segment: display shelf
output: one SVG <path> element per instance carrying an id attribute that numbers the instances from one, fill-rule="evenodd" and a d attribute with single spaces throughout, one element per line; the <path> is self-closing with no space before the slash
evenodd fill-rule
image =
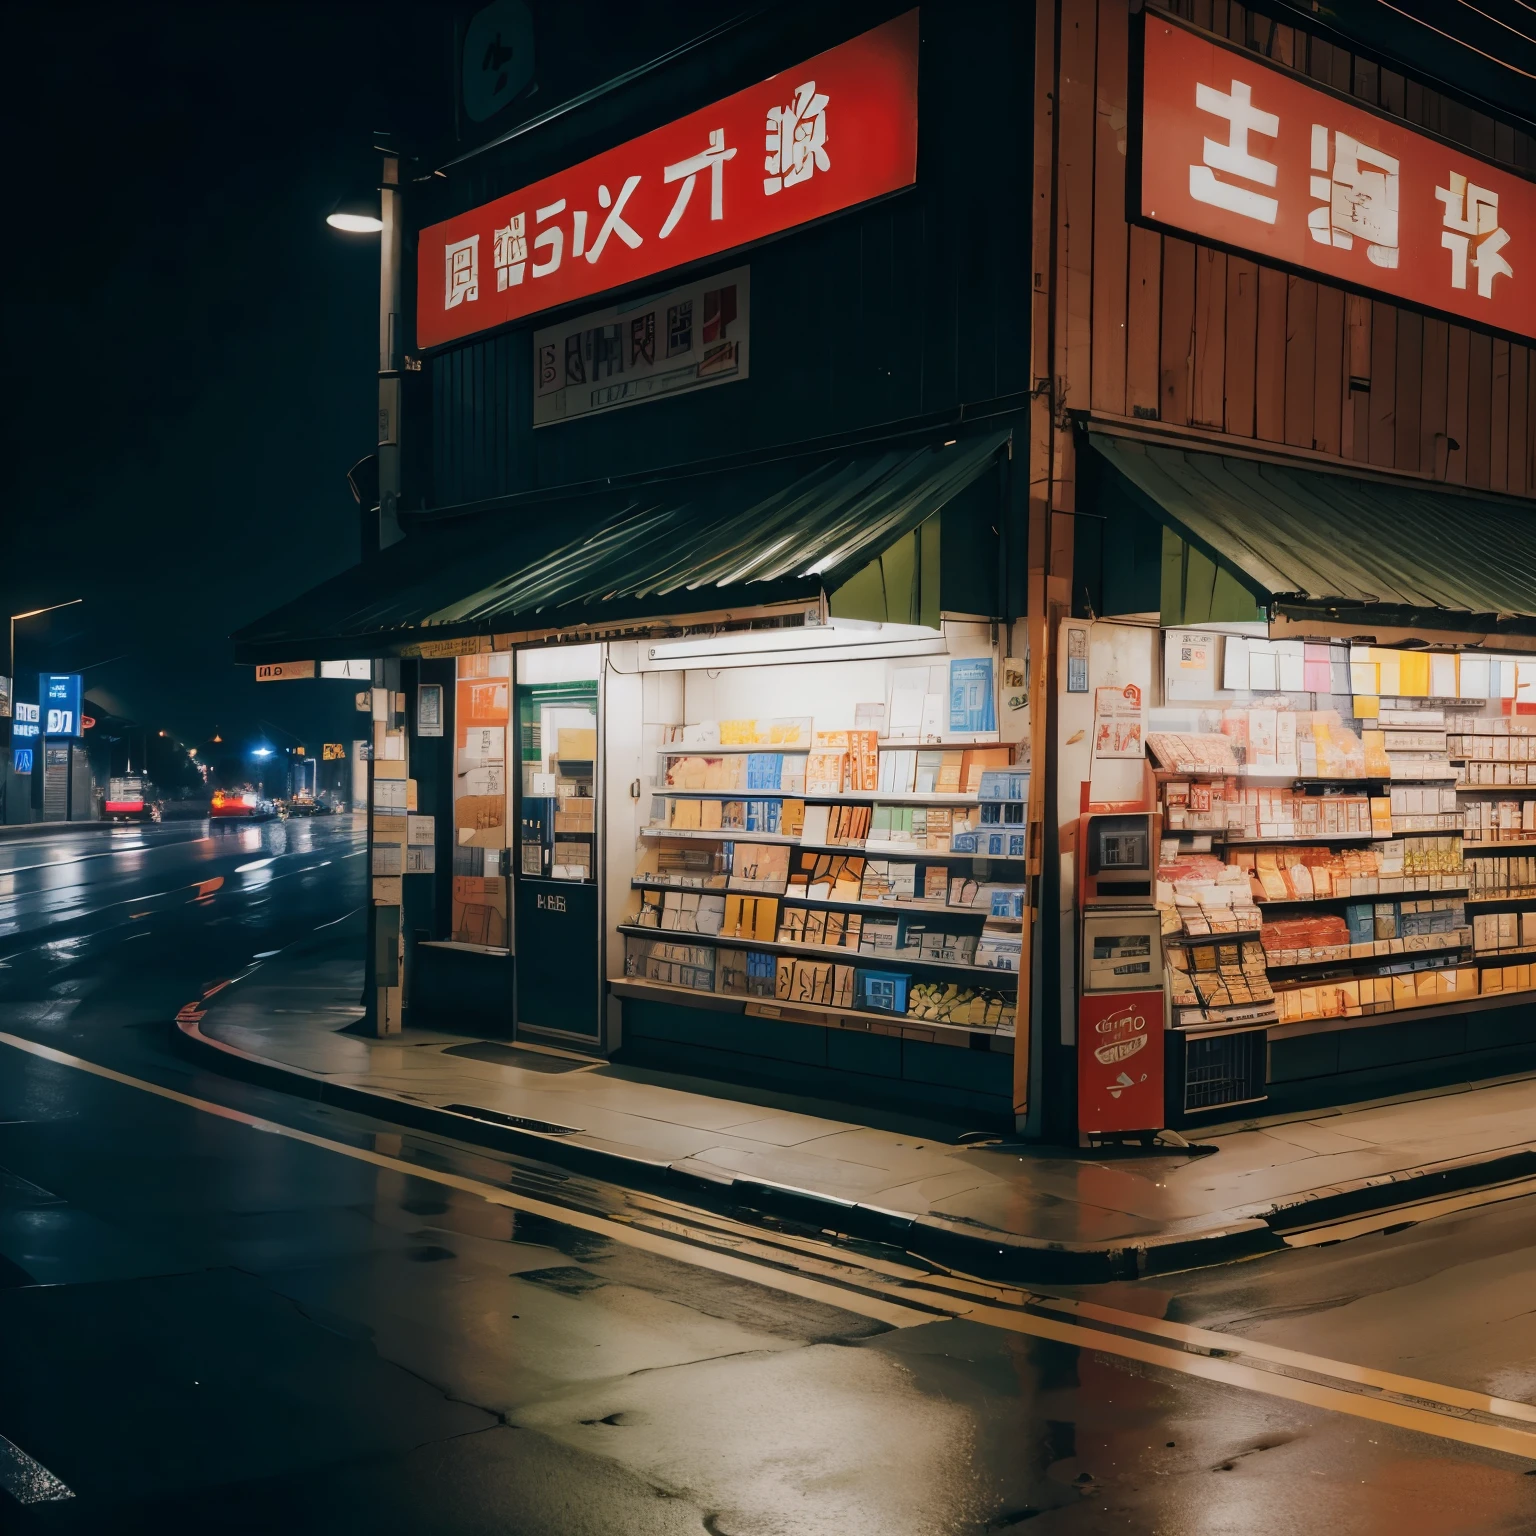
<path id="1" fill-rule="evenodd" d="M 1470 954 L 1473 942 L 1470 937 L 1453 944 L 1384 955 L 1339 956 L 1309 961 L 1280 963 L 1271 961 L 1266 952 L 1266 972 L 1272 979 L 1280 977 L 1278 985 L 1297 979 L 1292 973 L 1303 973 L 1309 982 L 1318 983 L 1331 980 L 1346 980 L 1406 974 L 1447 967 L 1415 963 L 1421 960 L 1452 960 L 1464 951 Z M 1323 967 L 1333 967 L 1338 974 L 1313 974 Z"/>
<path id="2" fill-rule="evenodd" d="M 751 995 L 705 992 L 638 978 L 609 978 L 609 986 L 617 995 L 653 1000 L 674 1001 L 683 1005 L 715 1010 L 725 1007 L 755 1008 L 757 1016 L 790 1016 L 791 1021 L 831 1027 L 856 1027 L 860 1023 L 874 1024 L 916 1037 L 936 1030 L 955 1037 L 984 1036 L 1007 1042 L 1010 1054 L 1015 1034 L 1013 1027 L 946 1023 L 911 1015 L 842 1008 L 831 1004 L 800 1005 L 781 1002 L 775 998 Z M 824 1024 L 815 1014 L 848 1021 L 847 1025 Z"/>
<path id="3" fill-rule="evenodd" d="M 1278 837 L 1250 836 L 1234 834 L 1230 828 L 1223 832 L 1212 831 L 1208 833 L 1196 828 L 1193 834 L 1186 832 L 1185 835 L 1206 835 L 1228 844 L 1237 844 L 1245 846 L 1298 845 L 1337 842 L 1386 841 L 1393 840 L 1394 834 L 1375 832 L 1319 833 Z"/>
<path id="4" fill-rule="evenodd" d="M 1536 837 L 1529 837 L 1498 842 L 1484 841 L 1470 841 L 1463 837 L 1463 854 L 1495 854 L 1523 847 L 1536 847 Z"/>
<path id="5" fill-rule="evenodd" d="M 639 828 L 640 836 L 657 838 L 666 837 L 717 842 L 734 842 L 738 841 L 803 846 L 798 838 L 779 833 L 750 832 L 740 829 L 703 830 L 699 829 L 679 829 L 647 825 Z M 853 849 L 842 847 L 835 851 L 863 853 L 862 848 Z"/>
<path id="6" fill-rule="evenodd" d="M 958 749 L 1013 746 L 1022 744 L 1005 742 L 995 737 L 982 739 L 949 737 L 922 740 L 880 737 L 876 740 L 879 750 L 923 750 Z"/>
<path id="7" fill-rule="evenodd" d="M 842 793 L 806 792 L 776 788 L 760 788 L 725 790 L 697 790 L 658 786 L 649 792 L 664 797 L 713 799 L 798 799 L 810 804 L 852 803 L 860 804 L 976 805 L 987 803 L 1023 805 L 1022 801 L 982 801 L 977 794 L 930 792 L 847 791 Z"/>
<path id="8" fill-rule="evenodd" d="M 697 933 L 678 929 L 661 929 L 626 923 L 617 925 L 617 931 L 626 935 L 684 943 L 697 943 L 717 948 L 746 949 L 798 958 L 810 958 L 851 964 L 868 969 L 878 969 L 892 964 L 921 969 L 932 969 L 966 975 L 975 979 L 1000 978 L 1018 983 L 1018 971 L 985 967 L 970 963 L 922 959 L 887 951 L 866 951 L 835 946 L 807 945 Z"/>
<path id="9" fill-rule="evenodd" d="M 1379 889 L 1373 892 L 1323 896 L 1315 896 L 1308 898 L 1255 899 L 1253 904 L 1260 908 L 1297 906 L 1374 901 L 1384 898 L 1417 897 L 1463 894 L 1469 889 L 1466 881 L 1454 885 L 1429 888 Z M 1385 877 L 1409 879 L 1429 877 Z"/>
<path id="10" fill-rule="evenodd" d="M 1502 1006 L 1512 1006 L 1512 1000 L 1532 995 L 1520 992 L 1482 994 L 1461 998 L 1426 999 L 1422 1005 L 1406 1008 L 1389 1005 L 1371 1005 L 1371 1010 L 1352 1014 L 1334 1015 L 1278 1023 L 1269 1027 L 1269 1041 L 1378 1025 L 1388 1025 L 1426 1016 L 1450 1016 L 1490 1010 Z"/>
<path id="11" fill-rule="evenodd" d="M 1479 904 L 1489 904 L 1512 901 L 1525 901 L 1536 897 L 1536 887 L 1525 887 L 1505 892 L 1469 894 L 1466 900 L 1468 905 Z"/>
<path id="12" fill-rule="evenodd" d="M 1522 947 L 1517 949 L 1501 950 L 1474 950 L 1472 957 L 1473 962 L 1479 964 L 1501 963 L 1512 960 L 1517 961 L 1536 957 L 1536 947 Z"/>
<path id="13" fill-rule="evenodd" d="M 797 847 L 807 851 L 854 855 L 865 857 L 894 857 L 933 861 L 942 860 L 979 860 L 1002 864 L 1026 864 L 1027 856 L 1020 856 L 925 849 L 906 844 L 812 843 L 779 833 L 761 833 L 735 829 L 706 830 L 665 828 L 648 825 L 638 829 L 641 836 L 652 838 L 677 838 L 718 842 L 776 843 Z"/>
<path id="14" fill-rule="evenodd" d="M 1163 944 L 1187 947 L 1215 943 L 1229 943 L 1239 941 L 1260 942 L 1260 928 L 1256 926 L 1201 934 L 1182 929 L 1175 932 L 1168 932 L 1161 935 Z"/>
<path id="15" fill-rule="evenodd" d="M 1536 798 L 1536 782 L 1516 784 L 1471 783 L 1458 779 L 1455 786 L 1457 793 L 1507 793 L 1512 790 L 1534 792 L 1526 798 Z M 1536 763 L 1530 766 L 1536 767 Z"/>
<path id="16" fill-rule="evenodd" d="M 682 746 L 674 744 L 662 744 L 655 750 L 667 756 L 713 756 L 758 753 L 774 753 L 786 755 L 806 755 L 815 749 L 809 746 L 777 745 Z"/>
<path id="17" fill-rule="evenodd" d="M 981 907 L 958 907 L 940 903 L 855 900 L 825 900 L 789 892 L 732 892 L 726 887 L 680 886 L 635 876 L 630 883 L 633 889 L 689 892 L 693 894 L 775 896 L 798 907 L 836 911 L 886 914 L 938 914 L 985 919 L 1013 927 L 1021 927 L 1023 919 L 996 917 Z"/>

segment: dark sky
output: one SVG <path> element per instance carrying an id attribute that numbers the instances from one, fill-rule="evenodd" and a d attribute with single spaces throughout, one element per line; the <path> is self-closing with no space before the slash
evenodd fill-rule
<path id="1" fill-rule="evenodd" d="M 316 741 L 353 732 L 352 689 L 341 683 L 258 684 L 230 663 L 229 631 L 357 559 L 357 514 L 343 475 L 374 443 L 378 242 L 329 231 L 323 216 L 350 181 L 373 178 L 372 131 L 435 112 L 436 61 L 444 56 L 445 14 L 425 5 L 219 4 L 97 7 L 50 3 L 6 8 L 6 155 L 5 400 L 0 458 L 0 616 L 81 596 L 83 605 L 23 626 L 18 637 L 20 696 L 37 670 L 84 670 L 89 694 L 110 709 L 197 743 L 219 726 L 227 738 Z"/>

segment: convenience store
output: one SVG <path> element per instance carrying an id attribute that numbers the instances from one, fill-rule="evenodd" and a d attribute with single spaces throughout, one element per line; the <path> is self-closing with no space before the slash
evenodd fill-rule
<path id="1" fill-rule="evenodd" d="M 1092 249 L 1077 244 L 1078 225 L 1050 234 L 1058 262 L 1092 293 L 1086 320 L 1057 318 L 1067 420 L 1040 424 L 1033 443 L 1049 452 L 1057 647 L 1047 849 L 1061 876 L 1044 893 L 1041 946 L 1060 955 L 1058 1078 L 1076 1075 L 1080 1130 L 1163 1123 L 1188 1128 L 1411 1092 L 1536 1067 L 1536 1020 L 1524 936 L 1536 937 L 1520 843 L 1532 810 L 1522 792 L 1536 635 L 1532 277 L 1519 267 L 1463 282 L 1458 187 L 1512 232 L 1536 212 L 1531 135 L 1508 114 L 1300 16 L 1182 5 L 1133 15 L 1117 0 L 1067 0 L 1062 13 L 1058 176 L 1092 167 Z M 1165 1034 L 1162 1051 L 1125 1037 L 1124 1015 Z M 1247 159 L 1212 149 L 1240 116 Z M 1092 102 L 1072 93 L 1087 74 Z"/>
<path id="2" fill-rule="evenodd" d="M 1027 229 L 1028 100 L 1006 87 L 1030 47 L 1029 17 L 1000 2 L 932 16 L 880 5 L 812 19 L 764 14 L 728 42 L 682 59 L 413 193 L 424 446 L 404 540 L 240 635 L 241 656 L 367 654 L 375 660 L 372 812 L 375 1016 L 385 1031 L 411 1016 L 630 1063 L 942 1114 L 965 1125 L 1011 1130 L 1025 1101 L 1029 1053 L 1016 1054 L 1028 867 L 1022 477 L 1013 467 L 1028 384 L 1027 297 L 1007 255 Z M 960 122 L 1000 147 L 982 164 Z M 764 121 L 787 135 L 763 165 Z"/>
<path id="3" fill-rule="evenodd" d="M 1386 1095 L 1470 1076 L 1495 1076 L 1535 1064 L 1536 919 L 1536 657 L 1536 588 L 1529 575 L 1536 545 L 1519 503 L 1120 436 L 1094 436 L 1095 504 L 1126 539 L 1159 549 L 1162 565 L 1137 573 L 1153 610 L 1140 622 L 1067 623 L 1087 640 L 1091 688 L 1133 686 L 1144 694 L 1144 755 L 1132 764 L 1062 746 L 1062 770 L 1106 816 L 1148 813 L 1150 882 L 1167 997 L 1167 1119 L 1183 1126 Z M 1440 546 L 1436 556 L 1414 556 L 1450 525 L 1475 533 L 1475 544 L 1529 553 L 1497 565 Z"/>

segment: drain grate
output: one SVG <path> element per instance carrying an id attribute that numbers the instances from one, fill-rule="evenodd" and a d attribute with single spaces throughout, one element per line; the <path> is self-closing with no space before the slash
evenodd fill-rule
<path id="1" fill-rule="evenodd" d="M 557 1136 L 576 1134 L 582 1129 L 535 1118 L 520 1116 L 471 1105 L 455 1103 L 442 1106 L 447 1111 L 483 1122 L 516 1129 Z"/>

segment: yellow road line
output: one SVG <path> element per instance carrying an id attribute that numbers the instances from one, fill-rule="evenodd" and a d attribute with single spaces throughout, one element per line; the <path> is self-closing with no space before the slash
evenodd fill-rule
<path id="1" fill-rule="evenodd" d="M 130 1076 L 43 1044 L 0 1032 L 0 1044 L 212 1116 L 474 1196 L 496 1205 L 539 1216 L 653 1254 L 816 1301 L 901 1328 L 952 1317 L 1138 1362 L 1185 1375 L 1535 1461 L 1536 1433 L 1513 1425 L 1491 1424 L 1457 1416 L 1458 1408 L 1536 1423 L 1536 1414 L 1528 1406 L 1098 1305 L 995 1287 L 997 1297 L 1022 1295 L 1030 1307 L 1047 1308 L 1155 1336 L 1141 1339 L 945 1291 L 946 1277 L 898 1264 L 867 1265 L 829 1245 L 820 1255 L 806 1239 L 795 1239 L 792 1248 L 771 1235 L 714 1217 L 703 1231 L 690 1210 L 688 1223 L 656 1213 L 643 1224 L 538 1200 L 498 1186 L 311 1133 Z M 1403 1403 L 1285 1374 L 1223 1355 L 1195 1353 L 1174 1343 L 1260 1359 L 1357 1385 L 1419 1398 L 1430 1407 Z M 967 1291 L 985 1292 L 985 1283 L 958 1276 Z M 808 1265 L 826 1279 L 783 1266 Z"/>
<path id="2" fill-rule="evenodd" d="M 800 1275 L 777 1271 L 709 1249 L 703 1249 L 587 1212 L 524 1196 L 488 1183 L 420 1165 L 366 1148 L 356 1147 L 142 1080 L 30 1040 L 0 1032 L 0 1043 L 32 1055 L 266 1133 L 273 1134 L 409 1176 L 460 1190 L 492 1203 L 623 1242 L 632 1247 L 762 1284 L 874 1318 L 898 1328 L 934 1321 L 934 1313 L 869 1296 L 861 1307 L 848 1308 L 849 1292 Z"/>

